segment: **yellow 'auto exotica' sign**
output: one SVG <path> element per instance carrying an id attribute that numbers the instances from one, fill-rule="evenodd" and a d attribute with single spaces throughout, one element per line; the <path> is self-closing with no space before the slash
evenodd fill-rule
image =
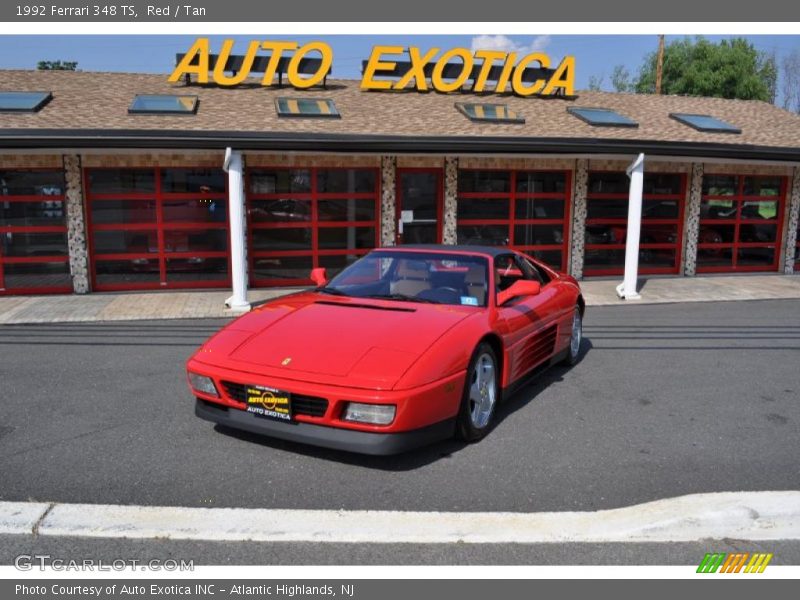
<path id="1" fill-rule="evenodd" d="M 551 69 L 550 56 L 536 51 L 518 58 L 517 53 L 494 50 L 469 50 L 465 48 L 454 48 L 441 53 L 438 47 L 423 52 L 417 47 L 407 48 L 410 67 L 403 75 L 392 79 L 397 61 L 390 58 L 407 52 L 403 46 L 375 46 L 365 66 L 360 87 L 366 90 L 388 90 L 415 89 L 419 91 L 433 90 L 444 93 L 458 91 L 472 78 L 476 65 L 478 69 L 471 91 L 497 93 L 507 92 L 509 84 L 513 93 L 521 96 L 548 95 L 560 92 L 568 96 L 574 95 L 574 56 L 566 56 L 545 80 L 525 81 L 524 74 L 527 68 Z M 333 60 L 333 50 L 326 42 L 314 41 L 301 46 L 295 41 L 250 41 L 239 70 L 228 75 L 225 68 L 233 49 L 234 39 L 224 40 L 217 60 L 212 70 L 208 38 L 198 38 L 181 60 L 169 78 L 169 82 L 176 82 L 186 75 L 195 75 L 198 83 L 204 84 L 210 81 L 221 86 L 235 86 L 244 82 L 249 75 L 259 51 L 269 51 L 269 58 L 260 84 L 264 86 L 272 86 L 283 53 L 292 53 L 286 72 L 289 85 L 300 89 L 312 87 L 321 83 L 329 71 Z M 300 76 L 300 62 L 311 53 L 321 58 L 318 69 L 308 76 Z M 445 69 L 450 63 L 462 66 L 455 78 L 452 72 L 445 78 Z M 500 74 L 492 85 L 488 86 L 492 69 L 501 66 Z M 426 76 L 426 66 L 433 65 L 429 80 Z"/>

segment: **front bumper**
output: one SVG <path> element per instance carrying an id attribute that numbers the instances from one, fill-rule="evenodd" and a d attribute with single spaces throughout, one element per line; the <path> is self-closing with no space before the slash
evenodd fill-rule
<path id="1" fill-rule="evenodd" d="M 455 419 L 450 419 L 414 430 L 392 433 L 379 433 L 332 427 L 297 421 L 286 423 L 260 418 L 241 410 L 197 398 L 194 413 L 200 418 L 229 427 L 285 440 L 339 450 L 372 455 L 393 455 L 451 437 L 455 434 Z"/>

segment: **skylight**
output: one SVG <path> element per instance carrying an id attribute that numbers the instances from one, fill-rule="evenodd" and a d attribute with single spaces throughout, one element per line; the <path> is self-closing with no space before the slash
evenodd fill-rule
<path id="1" fill-rule="evenodd" d="M 195 114 L 197 109 L 198 97 L 194 95 L 147 95 L 141 94 L 136 95 L 128 110 L 129 113 L 136 114 Z"/>
<path id="2" fill-rule="evenodd" d="M 638 127 L 638 123 L 621 114 L 609 109 L 598 108 L 568 107 L 567 111 L 578 118 L 593 126 L 624 127 Z"/>
<path id="3" fill-rule="evenodd" d="M 706 132 L 714 132 L 740 134 L 742 130 L 727 122 L 709 115 L 674 113 L 670 113 L 670 117 L 678 121 L 699 131 Z"/>
<path id="4" fill-rule="evenodd" d="M 296 98 L 278 97 L 275 102 L 277 112 L 279 116 L 294 117 L 341 118 L 333 99 L 306 98 Z"/>
<path id="5" fill-rule="evenodd" d="M 506 123 L 524 123 L 526 120 L 515 111 L 509 109 L 507 105 L 503 104 L 465 103 L 460 103 L 456 102 L 455 106 L 460 112 L 473 121 L 495 122 Z"/>
<path id="6" fill-rule="evenodd" d="M 37 112 L 51 100 L 52 96 L 51 92 L 33 92 L 11 91 L 0 91 L 0 111 L 15 112 Z"/>

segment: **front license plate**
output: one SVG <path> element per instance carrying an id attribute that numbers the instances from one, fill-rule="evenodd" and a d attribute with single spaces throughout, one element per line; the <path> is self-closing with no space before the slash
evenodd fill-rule
<path id="1" fill-rule="evenodd" d="M 247 386 L 247 402 L 246 411 L 259 417 L 283 421 L 291 421 L 291 393 L 272 388 L 261 386 Z"/>

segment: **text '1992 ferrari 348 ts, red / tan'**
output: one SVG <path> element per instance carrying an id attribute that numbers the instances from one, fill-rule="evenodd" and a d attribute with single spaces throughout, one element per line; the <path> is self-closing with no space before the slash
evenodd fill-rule
<path id="1" fill-rule="evenodd" d="M 453 436 L 472 442 L 482 439 L 490 429 L 500 401 L 532 375 L 559 361 L 574 364 L 580 355 L 584 301 L 576 279 L 556 272 L 527 255 L 506 248 L 432 245 L 375 249 L 327 282 L 324 269 L 314 269 L 311 277 L 319 287 L 271 300 L 240 317 L 210 338 L 187 362 L 188 381 L 196 400 L 196 416 L 227 426 L 278 438 L 365 454 L 392 454 Z"/>

